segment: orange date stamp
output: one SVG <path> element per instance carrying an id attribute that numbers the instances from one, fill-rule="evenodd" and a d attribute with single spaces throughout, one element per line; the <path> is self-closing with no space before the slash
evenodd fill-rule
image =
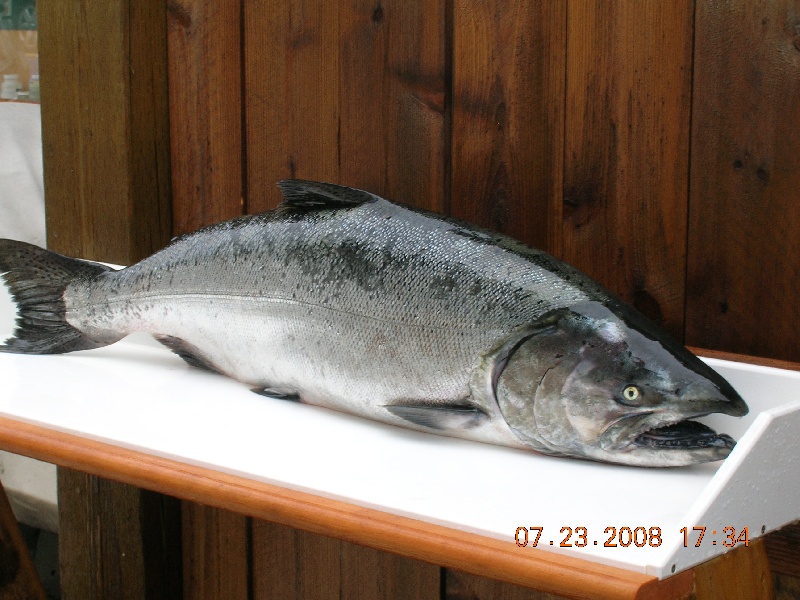
<path id="1" fill-rule="evenodd" d="M 517 527 L 515 534 L 515 541 L 518 547 L 527 547 L 552 546 L 581 548 L 591 546 L 616 547 L 659 547 L 662 543 L 662 528 L 657 526 L 649 527 L 610 526 L 605 528 L 601 537 L 596 539 L 591 536 L 587 527 L 581 526 L 570 527 L 566 526 L 561 528 L 556 539 L 543 539 L 544 528 L 537 526 Z"/>
<path id="2" fill-rule="evenodd" d="M 544 527 L 538 526 L 520 527 L 516 528 L 514 539 L 518 547 L 531 547 L 552 546 L 574 548 L 581 548 L 593 546 L 629 548 L 659 547 L 663 541 L 662 528 L 657 526 L 647 527 L 610 526 L 605 528 L 602 536 L 596 538 L 590 535 L 589 529 L 584 526 L 562 526 L 557 536 L 552 539 L 544 533 Z M 683 527 L 679 532 L 683 537 L 683 547 L 700 547 L 704 545 L 720 545 L 730 549 L 738 545 L 749 546 L 749 532 L 748 527 L 737 528 L 728 526 L 716 530 L 703 526 Z"/>
<path id="3" fill-rule="evenodd" d="M 683 546 L 688 547 L 692 546 L 698 548 L 702 545 L 720 545 L 728 548 L 732 548 L 739 544 L 743 544 L 747 548 L 749 545 L 749 530 L 746 526 L 738 529 L 732 526 L 726 526 L 718 530 L 709 528 L 705 526 L 695 526 L 690 529 L 686 527 L 681 528 L 679 532 L 683 534 Z M 697 537 L 693 545 L 691 537 L 696 534 Z"/>

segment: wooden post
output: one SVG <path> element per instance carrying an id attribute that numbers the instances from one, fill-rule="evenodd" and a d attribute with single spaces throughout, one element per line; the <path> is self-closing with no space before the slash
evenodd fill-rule
<path id="1" fill-rule="evenodd" d="M 160 0 L 111 0 L 107 2 L 40 2 L 39 23 L 44 173 L 49 248 L 73 256 L 129 264 L 168 243 L 172 227 L 171 213 L 166 38 L 166 4 Z M 113 598 L 127 599 L 178 598 L 182 595 L 179 504 L 177 500 L 65 469 L 59 469 L 60 545 L 62 597 L 82 599 Z"/>

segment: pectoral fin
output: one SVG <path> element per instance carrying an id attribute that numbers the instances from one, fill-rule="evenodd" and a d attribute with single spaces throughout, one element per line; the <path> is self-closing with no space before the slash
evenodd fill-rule
<path id="1" fill-rule="evenodd" d="M 303 402 L 300 396 L 296 391 L 282 388 L 272 387 L 259 387 L 250 389 L 255 393 L 269 398 L 285 400 L 293 402 Z"/>
<path id="2" fill-rule="evenodd" d="M 471 429 L 485 423 L 490 417 L 479 408 L 469 403 L 411 403 L 401 402 L 396 404 L 385 405 L 386 409 L 394 415 L 403 419 L 415 425 L 437 430 Z"/>

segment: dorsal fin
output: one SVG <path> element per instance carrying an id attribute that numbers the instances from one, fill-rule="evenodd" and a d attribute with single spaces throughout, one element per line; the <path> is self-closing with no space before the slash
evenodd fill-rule
<path id="1" fill-rule="evenodd" d="M 376 201 L 378 197 L 370 193 L 352 188 L 328 183 L 294 179 L 280 181 L 278 185 L 284 197 L 281 208 L 296 208 L 304 211 L 315 210 L 326 210 L 346 208 L 352 208 L 368 202 Z"/>

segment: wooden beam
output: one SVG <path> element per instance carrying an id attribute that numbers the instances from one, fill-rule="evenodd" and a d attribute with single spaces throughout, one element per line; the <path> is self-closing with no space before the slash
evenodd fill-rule
<path id="1" fill-rule="evenodd" d="M 167 92 L 166 9 L 162 0 L 111 0 L 107 2 L 43 2 L 38 4 L 42 110 L 42 128 L 48 247 L 73 256 L 129 264 L 164 246 L 171 236 L 170 157 Z M 61 586 L 65 598 L 172 599 L 181 596 L 179 506 L 175 500 L 62 468 L 59 473 Z"/>
<path id="2" fill-rule="evenodd" d="M 166 19 L 162 1 L 115 0 L 107 2 L 41 2 L 39 35 L 41 74 L 43 159 L 48 243 L 49 248 L 73 256 L 129 265 L 167 244 L 171 234 L 170 170 L 166 64 Z"/>

